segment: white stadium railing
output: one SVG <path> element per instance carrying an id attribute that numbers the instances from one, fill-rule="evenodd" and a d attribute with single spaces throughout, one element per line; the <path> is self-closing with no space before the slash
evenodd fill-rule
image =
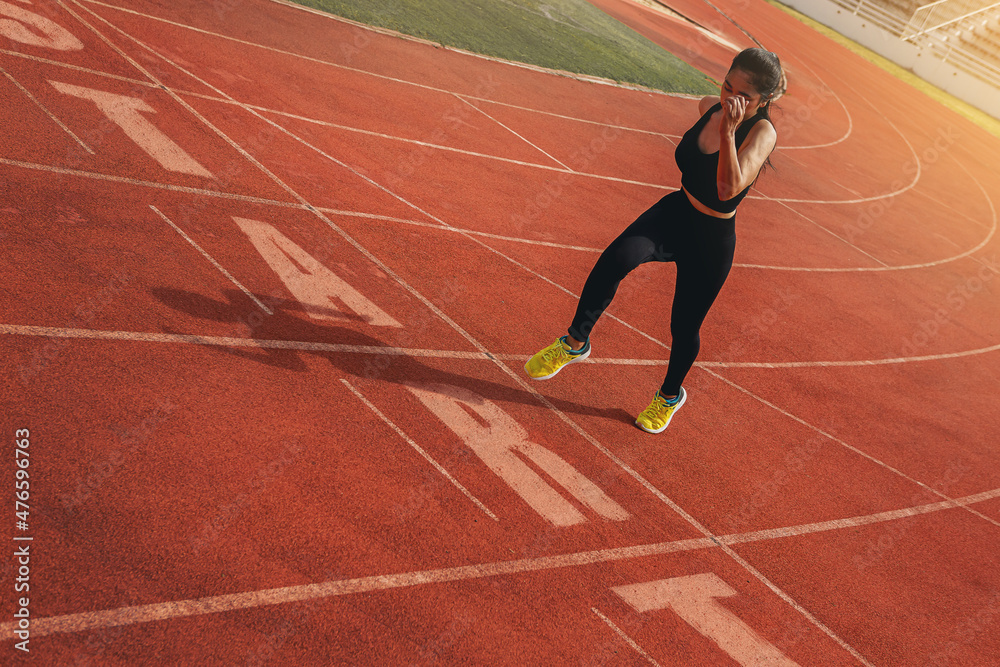
<path id="1" fill-rule="evenodd" d="M 966 21 L 974 21 L 978 18 L 991 15 L 1000 7 L 1000 2 L 985 4 L 981 2 L 957 2 L 953 0 L 937 0 L 937 1 L 918 7 L 911 17 L 902 37 L 909 40 L 915 37 Z"/>
<path id="2" fill-rule="evenodd" d="M 1000 3 L 974 3 L 958 0 L 941 0 L 918 7 L 910 15 L 906 14 L 907 4 L 898 0 L 832 0 L 835 4 L 868 21 L 886 31 L 927 50 L 936 57 L 1000 89 L 1000 51 L 988 60 L 973 52 L 972 47 L 965 43 L 960 35 L 973 33 L 973 25 L 996 20 L 1000 15 Z"/>

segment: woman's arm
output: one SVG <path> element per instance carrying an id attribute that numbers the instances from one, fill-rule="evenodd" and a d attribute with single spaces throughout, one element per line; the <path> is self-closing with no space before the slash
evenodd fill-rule
<path id="1" fill-rule="evenodd" d="M 735 145 L 735 131 L 743 119 L 746 103 L 740 96 L 734 96 L 726 100 L 720 125 L 720 148 L 717 181 L 719 199 L 723 201 L 731 199 L 754 182 L 762 166 L 776 145 L 776 131 L 770 122 L 759 122 L 753 127 L 739 151 Z"/>
<path id="2" fill-rule="evenodd" d="M 699 114 L 704 115 L 712 106 L 720 101 L 720 96 L 707 96 L 702 98 L 699 102 Z"/>

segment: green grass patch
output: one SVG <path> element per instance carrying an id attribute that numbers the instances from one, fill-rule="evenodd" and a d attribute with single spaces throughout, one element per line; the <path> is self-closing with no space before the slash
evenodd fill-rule
<path id="1" fill-rule="evenodd" d="M 995 136 L 1000 137 L 1000 121 L 977 108 L 930 84 L 913 73 L 828 27 L 775 0 L 765 0 L 772 5 L 781 9 L 817 31 L 920 91 L 941 104 L 961 115 Z"/>
<path id="2" fill-rule="evenodd" d="M 718 87 L 700 72 L 583 0 L 364 0 L 294 0 L 299 3 L 369 25 L 381 27 L 475 53 L 677 93 L 704 94 L 718 93 Z"/>

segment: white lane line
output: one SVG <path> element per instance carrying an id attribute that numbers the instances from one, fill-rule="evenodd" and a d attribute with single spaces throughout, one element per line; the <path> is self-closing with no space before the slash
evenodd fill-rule
<path id="1" fill-rule="evenodd" d="M 705 369 L 712 368 L 752 368 L 775 369 L 820 367 L 825 368 L 874 366 L 936 361 L 974 356 L 1000 351 L 1000 344 L 987 347 L 964 351 L 917 356 L 866 360 L 826 361 L 788 362 L 732 362 L 710 361 L 696 362 L 696 365 Z"/>
<path id="2" fill-rule="evenodd" d="M 816 368 L 861 367 L 925 362 L 976 356 L 1000 351 L 1000 344 L 987 347 L 964 351 L 918 356 L 881 359 L 861 360 L 823 361 L 762 362 L 695 361 L 695 366 L 705 369 L 716 368 L 744 369 L 749 368 L 768 369 Z M 668 359 L 605 358 L 592 356 L 582 363 L 591 364 L 634 366 L 667 366 Z M 531 355 L 519 354 L 494 354 L 497 358 L 507 361 L 523 362 L 529 359 Z"/>
<path id="3" fill-rule="evenodd" d="M 947 210 L 954 214 L 959 216 L 972 223 L 988 228 L 989 224 L 979 220 L 957 209 L 952 205 L 944 202 L 928 193 L 923 190 L 916 190 L 914 193 Z M 961 165 L 957 159 L 954 160 Z"/>
<path id="4" fill-rule="evenodd" d="M 0 72 L 5 76 L 32 102 L 86 151 L 93 156 L 95 152 L 85 143 L 67 126 L 41 103 L 37 98 L 18 81 L 4 68 L 0 66 Z"/>
<path id="5" fill-rule="evenodd" d="M 423 358 L 435 358 L 473 360 L 490 360 L 490 355 L 479 352 L 353 345 L 299 341 L 255 339 L 198 335 L 194 334 L 176 334 L 80 329 L 24 325 L 0 324 L 0 335 L 10 335 L 136 342 L 196 345 L 200 346 L 295 350 L 310 352 L 345 354 L 361 354 Z"/>
<path id="6" fill-rule="evenodd" d="M 890 266 L 873 255 L 863 250 L 845 238 L 837 234 L 808 216 L 796 210 L 784 202 L 775 200 L 781 205 L 819 229 L 836 239 L 853 250 L 875 262 L 885 269 Z M 765 199 L 771 199 L 766 196 Z"/>
<path id="7" fill-rule="evenodd" d="M 797 267 L 740 263 L 734 263 L 732 267 L 739 268 L 781 271 L 827 273 L 879 272 L 911 270 L 935 267 L 963 259 L 980 250 L 992 239 L 996 232 L 998 224 L 998 218 L 991 199 L 986 195 L 986 200 L 989 205 L 993 215 L 991 230 L 985 239 L 971 249 L 960 254 L 924 263 L 892 266 L 866 267 Z M 390 217 L 380 218 L 381 219 L 402 224 L 425 227 L 445 232 L 476 236 L 521 244 L 556 248 L 596 254 L 603 252 L 602 248 L 579 246 L 490 233 L 444 224 Z M 365 217 L 365 214 L 321 208 L 324 212 Z M 788 208 L 798 215 L 803 215 L 789 206 Z M 978 180 L 972 178 L 979 186 L 985 192 Z M 877 258 L 872 257 L 873 261 L 880 262 Z"/>
<path id="8" fill-rule="evenodd" d="M 465 97 L 479 101 L 546 116 L 617 130 L 645 134 L 666 139 L 676 146 L 683 135 L 648 130 L 605 122 L 586 119 L 542 110 L 502 101 L 465 95 Z M 696 101 L 701 97 L 690 97 L 680 94 L 675 95 L 665 94 L 674 97 L 679 97 Z"/>
<path id="9" fill-rule="evenodd" d="M 150 209 L 166 222 L 207 259 L 210 263 L 269 315 L 273 315 L 273 311 L 256 297 L 207 252 L 192 239 L 185 232 L 154 206 L 150 204 Z"/>
<path id="10" fill-rule="evenodd" d="M 271 115 L 276 115 L 317 125 L 392 141 L 400 142 L 413 145 L 485 159 L 492 160 L 560 173 L 584 174 L 573 171 L 561 163 L 561 167 L 556 167 L 464 149 L 455 147 L 392 135 L 312 118 L 233 100 L 227 100 L 208 95 L 192 93 L 186 95 L 257 111 Z M 615 178 L 594 174 L 585 174 L 591 177 L 607 180 L 616 180 Z M 633 183 L 658 188 L 662 185 L 640 182 Z"/>
<path id="11" fill-rule="evenodd" d="M 305 122 L 312 124 L 397 142 L 486 159 L 499 161 L 517 165 L 563 173 L 569 173 L 607 180 L 619 180 L 614 177 L 574 172 L 566 168 L 554 167 L 470 150 L 403 137 L 322 120 L 258 105 L 241 102 L 233 98 L 225 98 L 214 95 L 171 89 L 176 93 L 184 97 L 191 97 L 268 114 Z M 651 187 L 662 187 L 661 185 L 632 181 L 624 181 Z"/>
<path id="12" fill-rule="evenodd" d="M 245 195 L 149 181 L 88 171 L 0 158 L 0 165 L 12 166 L 25 169 L 49 172 L 111 182 L 158 189 L 169 191 L 251 203 L 306 210 L 306 207 L 299 203 L 267 199 Z"/>
<path id="13" fill-rule="evenodd" d="M 831 179 L 830 182 L 853 195 L 856 197 L 862 197 L 863 195 L 859 192 L 841 184 L 838 182 Z"/>
<path id="14" fill-rule="evenodd" d="M 305 211 L 313 211 L 310 207 L 299 202 L 285 201 L 262 198 L 239 194 L 150 181 L 54 166 L 0 158 L 0 165 L 73 176 L 181 193 Z M 316 209 L 326 213 L 341 216 L 416 225 L 421 225 L 455 231 L 441 225 L 377 214 L 323 207 Z M 546 242 L 527 240 L 523 243 L 535 243 L 545 246 Z M 568 249 L 588 249 L 553 244 L 554 247 L 564 247 Z M 478 234 L 489 235 L 479 232 L 467 232 Z"/>
<path id="15" fill-rule="evenodd" d="M 397 218 L 385 218 L 390 221 L 413 226 L 419 226 L 462 235 L 471 235 L 516 243 L 601 254 L 602 249 L 571 245 L 509 236 L 448 226 L 444 224 Z M 323 208 L 322 212 L 335 213 L 342 215 L 351 215 L 347 213 Z"/>
<path id="16" fill-rule="evenodd" d="M 896 468 L 838 438 L 819 427 L 814 425 L 769 401 L 736 383 L 709 369 L 702 367 L 703 371 L 777 412 L 856 454 L 900 477 L 928 492 L 950 503 L 956 503 L 956 500 L 934 489 L 928 485 L 910 476 Z M 962 506 L 970 513 L 1000 528 L 1000 522 L 970 508 Z"/>
<path id="17" fill-rule="evenodd" d="M 873 514 L 773 529 L 768 529 L 719 537 L 720 541 L 729 544 L 739 544 L 771 540 L 869 525 L 929 514 L 951 509 L 964 508 L 970 505 L 1000 498 L 1000 489 L 991 490 L 955 499 L 881 512 Z"/>
<path id="18" fill-rule="evenodd" d="M 250 112 L 257 112 L 285 117 L 319 125 L 380 138 L 424 147 L 449 152 L 531 168 L 612 182 L 621 183 L 662 190 L 672 189 L 667 185 L 586 172 L 577 172 L 550 156 L 548 156 L 561 166 L 546 165 L 443 145 L 406 138 L 310 118 L 285 112 L 277 111 L 256 105 L 247 104 L 233 99 L 221 99 L 211 96 L 194 93 L 179 93 L 187 96 L 200 98 L 236 106 Z M 525 143 L 533 145 L 524 138 Z M 547 154 L 538 147 L 539 152 Z"/>
<path id="19" fill-rule="evenodd" d="M 893 521 L 943 511 L 1000 498 L 1000 488 L 955 499 L 946 503 L 940 502 L 869 515 L 767 530 L 699 538 L 507 561 L 500 561 L 438 569 L 379 575 L 194 599 L 174 601 L 32 619 L 32 634 L 37 636 L 84 631 L 254 608 L 300 601 L 426 585 L 547 571 L 706 549 L 725 548 L 730 544 L 739 545 L 789 538 Z M 13 638 L 17 622 L 0 623 L 0 642 Z"/>
<path id="20" fill-rule="evenodd" d="M 842 268 L 788 267 L 765 265 L 741 264 L 734 264 L 735 267 L 769 270 L 826 273 L 833 272 L 873 272 L 911 270 L 935 267 L 963 259 L 982 249 L 992 240 L 998 229 L 998 214 L 991 198 L 982 184 L 968 169 L 964 164 L 955 159 L 959 167 L 963 169 L 971 180 L 977 185 L 990 209 L 991 221 L 989 230 L 985 238 L 974 247 L 962 253 L 941 259 L 928 262 L 893 266 L 879 267 Z M 962 215 L 971 220 L 970 216 Z"/>
<path id="21" fill-rule="evenodd" d="M 531 162 L 402 137 L 312 118 L 293 113 L 280 111 L 258 105 L 241 102 L 233 98 L 223 98 L 212 95 L 169 89 L 181 96 L 197 98 L 238 107 L 248 111 L 284 117 L 326 127 L 403 143 L 490 160 L 493 160 L 525 167 L 607 181 L 634 185 L 661 190 L 672 189 L 667 185 L 587 172 L 575 171 L 533 144 L 523 137 L 478 109 L 482 113 L 544 154 L 560 165 L 559 167 Z M 468 104 L 467 100 L 456 94 L 459 99 Z"/>
<path id="22" fill-rule="evenodd" d="M 853 204 L 873 202 L 898 196 L 914 188 L 920 180 L 922 173 L 922 167 L 920 159 L 916 151 L 903 132 L 865 98 L 861 96 L 864 101 L 876 111 L 883 119 L 901 138 L 909 150 L 916 168 L 916 172 L 911 182 L 894 191 L 879 195 L 840 200 L 817 200 L 781 197 L 767 198 L 773 201 L 792 203 L 823 204 L 827 205 L 842 204 Z"/>
<path id="23" fill-rule="evenodd" d="M 564 169 L 568 170 L 569 173 L 576 173 L 571 168 L 508 126 L 481 109 L 459 94 L 454 94 L 455 97 L 490 120 L 499 125 L 525 143 L 544 155 Z"/>
<path id="24" fill-rule="evenodd" d="M 180 344 L 223 347 L 250 347 L 264 349 L 282 349 L 334 353 L 379 355 L 487 361 L 495 359 L 499 361 L 524 363 L 531 355 L 471 351 L 370 346 L 300 341 L 256 339 L 214 336 L 64 328 L 27 325 L 0 324 L 0 334 L 31 336 Z M 703 369 L 720 368 L 751 368 L 768 369 L 858 367 L 933 361 L 974 356 L 1000 351 L 999 345 L 959 352 L 890 359 L 842 361 L 750 362 L 696 361 L 695 366 Z M 666 366 L 667 359 L 600 358 L 591 356 L 584 364 L 635 366 Z"/>
<path id="25" fill-rule="evenodd" d="M 392 421 L 345 379 L 339 380 L 361 401 L 377 416 L 384 422 L 421 456 L 426 460 L 441 474 L 482 511 L 493 520 L 499 522 L 499 518 L 472 494 L 440 464 L 428 453 L 414 441 Z"/>
<path id="26" fill-rule="evenodd" d="M 412 139 L 320 120 L 286 112 L 278 111 L 258 105 L 244 103 L 232 98 L 225 99 L 209 95 L 180 91 L 173 91 L 180 95 L 198 98 L 239 107 L 247 111 L 279 116 L 341 130 L 393 141 L 449 152 L 531 168 L 612 182 L 621 183 L 662 190 L 674 189 L 666 185 L 607 175 L 575 171 L 552 157 L 548 156 L 560 165 L 559 167 L 531 162 Z M 523 138 L 517 135 L 546 155 L 549 155 Z M 513 134 L 517 133 L 503 126 Z M 457 95 L 464 102 L 469 103 Z"/>
<path id="27" fill-rule="evenodd" d="M 932 235 L 944 242 L 956 248 L 961 249 L 960 245 L 951 239 L 938 232 L 932 232 Z"/>
<path id="28" fill-rule="evenodd" d="M 430 570 L 373 576 L 210 597 L 152 604 L 34 619 L 31 625 L 32 636 L 79 632 L 101 628 L 121 626 L 254 608 L 285 603 L 443 583 L 534 572 L 713 547 L 718 546 L 706 537 L 667 543 L 561 555 L 513 561 L 504 561 Z M 0 642 L 12 638 L 17 623 L 7 622 L 0 625 Z"/>
<path id="29" fill-rule="evenodd" d="M 910 151 L 917 168 L 917 172 L 910 184 L 890 193 L 868 197 L 859 197 L 848 200 L 809 200 L 794 198 L 770 198 L 771 200 L 790 203 L 835 204 L 852 204 L 872 202 L 898 196 L 914 187 L 921 177 L 921 165 L 919 157 L 907 138 L 878 108 L 863 96 L 857 95 L 874 110 L 900 137 Z M 848 118 L 849 124 L 848 130 L 842 138 L 822 146 L 806 147 L 802 148 L 818 148 L 833 145 L 845 140 L 853 132 L 853 120 L 845 104 L 829 85 L 823 82 L 824 86 L 833 93 L 834 97 L 841 106 Z M 802 63 L 815 76 L 819 78 L 813 70 Z"/>
<path id="30" fill-rule="evenodd" d="M 714 535 L 707 528 L 621 459 L 605 447 L 517 373 L 501 361 L 490 356 L 495 365 L 523 389 L 529 393 L 595 448 L 710 540 Z M 490 355 L 485 346 L 366 248 L 320 212 L 310 206 L 311 210 L 332 229 L 430 310 L 483 354 Z M 860 654 L 833 631 L 729 547 L 719 545 L 726 554 L 819 629 L 858 659 L 864 662 Z M 172 95 L 201 122 L 225 140 L 289 193 L 307 206 L 307 201 L 180 98 Z M 90 10 L 86 10 L 117 32 L 180 71 L 227 97 L 222 91 L 214 87 Z M 329 158 L 385 192 L 439 222 L 446 224 L 387 188 L 330 155 Z M 318 150 L 293 133 L 251 110 L 252 114 L 314 150 Z M 91 27 L 103 40 L 152 80 L 157 80 L 95 29 Z M 76 5 L 82 7 L 80 0 L 70 0 Z M 472 239 L 478 243 L 485 244 L 477 239 Z"/>
<path id="31" fill-rule="evenodd" d="M 12 51 L 4 49 L 0 49 L 0 54 L 57 67 L 76 72 L 80 72 L 100 77 L 119 81 L 135 85 L 151 88 L 159 87 L 149 82 L 101 71 L 95 70 L 77 65 L 45 58 L 34 55 Z"/>
<path id="32" fill-rule="evenodd" d="M 616 633 L 629 646 L 643 657 L 651 664 L 659 667 L 659 664 L 630 637 L 606 616 L 597 609 L 592 607 L 591 611 L 596 615 Z"/>

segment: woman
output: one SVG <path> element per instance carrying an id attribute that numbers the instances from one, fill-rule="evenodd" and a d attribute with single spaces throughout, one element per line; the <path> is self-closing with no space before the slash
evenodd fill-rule
<path id="1" fill-rule="evenodd" d="M 704 97 L 699 104 L 701 118 L 683 137 L 675 149 L 675 159 L 682 173 L 682 188 L 664 197 L 629 226 L 602 254 L 587 279 L 569 333 L 534 355 L 524 367 L 532 379 L 550 379 L 566 365 L 588 358 L 591 350 L 589 334 L 605 309 L 610 305 L 621 280 L 638 265 L 651 261 L 674 261 L 678 269 L 670 323 L 672 345 L 666 378 L 651 403 L 637 418 L 636 425 L 649 433 L 661 433 L 687 398 L 681 383 L 697 357 L 700 346 L 699 328 L 731 270 L 735 246 L 735 212 L 776 145 L 777 134 L 768 114 L 771 102 L 783 91 L 783 74 L 777 55 L 756 47 L 737 54 L 718 97 Z"/>

